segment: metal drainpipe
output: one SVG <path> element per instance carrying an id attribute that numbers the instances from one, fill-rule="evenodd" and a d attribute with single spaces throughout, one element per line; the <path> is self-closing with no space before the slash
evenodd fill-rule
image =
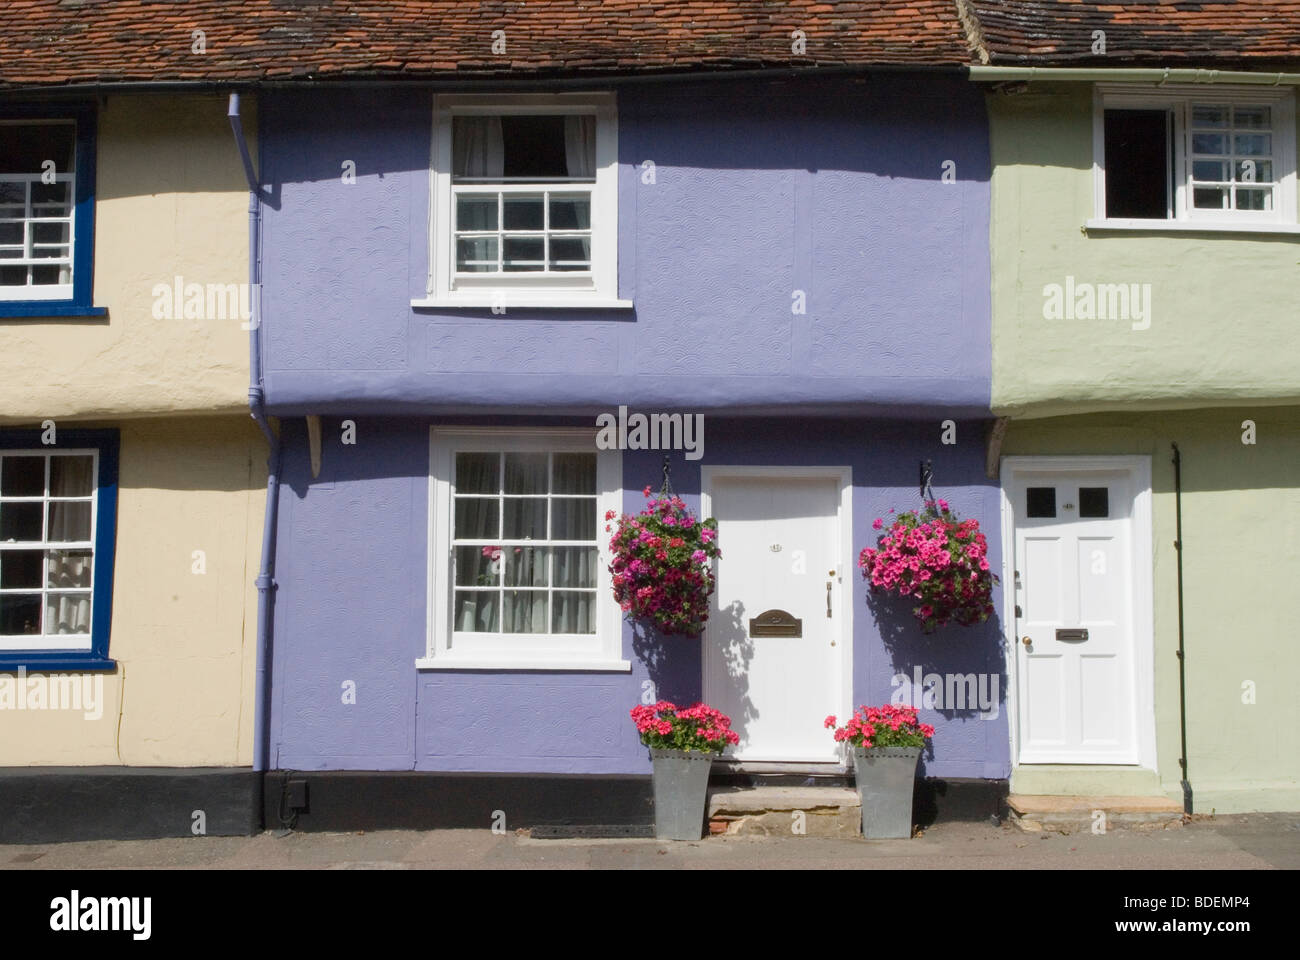
<path id="1" fill-rule="evenodd" d="M 1193 793 L 1188 774 L 1188 759 L 1186 725 L 1186 706 L 1184 628 L 1183 546 L 1181 528 L 1181 456 L 1177 443 L 1171 443 L 1175 478 L 1176 534 L 1175 546 L 1177 557 L 1178 611 L 1178 648 L 1180 700 L 1180 725 L 1181 747 L 1180 765 L 1182 773 L 1181 785 L 1183 794 L 1184 814 L 1193 813 Z"/>
<path id="2" fill-rule="evenodd" d="M 259 179 L 253 165 L 241 125 L 239 93 L 230 93 L 228 115 L 240 154 L 250 191 L 249 208 L 250 346 L 250 376 L 249 401 L 251 414 L 269 443 L 268 476 L 259 574 L 255 582 L 258 591 L 253 770 L 260 773 L 267 769 L 269 714 L 269 688 L 267 670 L 271 631 L 270 615 L 274 580 L 274 547 L 276 530 L 281 449 L 280 439 L 268 424 L 264 408 L 264 386 L 262 362 L 260 291 L 261 267 L 260 242 L 260 212 L 261 200 Z"/>

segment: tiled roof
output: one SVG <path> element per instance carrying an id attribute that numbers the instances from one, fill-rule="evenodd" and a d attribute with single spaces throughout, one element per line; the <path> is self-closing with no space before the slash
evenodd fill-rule
<path id="1" fill-rule="evenodd" d="M 1210 65 L 1236 63 L 1239 69 L 1255 69 L 1262 63 L 1300 63 L 1300 0 L 1146 0 L 1142 2 L 1093 3 L 1074 0 L 958 0 L 959 5 L 973 14 L 978 26 L 979 59 L 995 64 L 1120 66 L 1127 65 Z M 1094 30 L 1104 33 L 1105 53 L 1094 52 Z"/>
<path id="2" fill-rule="evenodd" d="M 740 2 L 613 0 L 485 0 L 476 3 L 426 0 L 6 0 L 0 19 L 0 86 L 135 81 L 251 81 L 302 78 L 562 75 L 755 67 L 896 64 L 961 65 L 970 57 L 954 0 L 744 0 Z M 493 52 L 494 31 L 504 31 L 505 55 Z M 795 52 L 795 29 L 806 35 L 806 52 Z M 203 31 L 203 52 L 197 52 L 197 30 Z"/>

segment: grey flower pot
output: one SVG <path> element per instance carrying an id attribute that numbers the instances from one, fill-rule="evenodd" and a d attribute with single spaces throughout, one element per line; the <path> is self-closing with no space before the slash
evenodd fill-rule
<path id="1" fill-rule="evenodd" d="M 714 755 L 710 753 L 656 749 L 651 749 L 655 811 L 656 839 L 700 840 L 702 836 L 706 803 L 708 779 Z"/>
<path id="2" fill-rule="evenodd" d="M 913 791 L 917 764 L 922 747 L 851 747 L 855 771 L 856 786 L 861 806 L 863 837 L 871 839 L 911 838 Z"/>

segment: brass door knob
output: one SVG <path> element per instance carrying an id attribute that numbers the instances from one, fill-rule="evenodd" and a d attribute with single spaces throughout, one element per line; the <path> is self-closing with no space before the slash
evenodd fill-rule
<path id="1" fill-rule="evenodd" d="M 1022 643 L 1028 648 L 1032 643 L 1032 639 L 1028 636 L 1022 637 Z"/>

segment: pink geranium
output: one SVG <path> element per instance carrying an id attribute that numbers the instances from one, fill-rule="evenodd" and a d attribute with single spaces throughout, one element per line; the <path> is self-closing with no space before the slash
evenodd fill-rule
<path id="1" fill-rule="evenodd" d="M 873 523 L 873 529 L 884 529 L 875 546 L 862 549 L 858 563 L 874 595 L 889 594 L 908 596 L 920 602 L 912 610 L 927 634 L 952 621 L 964 626 L 987 620 L 994 610 L 990 594 L 998 578 L 991 573 L 987 555 L 987 542 L 975 519 L 959 520 L 945 500 L 926 501 L 924 509 L 898 514 L 887 527 L 881 517 Z"/>
<path id="2" fill-rule="evenodd" d="M 717 753 L 739 742 L 739 735 L 730 729 L 730 718 L 706 704 L 698 703 L 686 708 L 681 708 L 668 701 L 661 700 L 653 705 L 640 705 L 629 711 L 644 744 L 652 748 Z"/>
<path id="3" fill-rule="evenodd" d="M 844 727 L 838 727 L 835 716 L 828 716 L 823 723 L 826 728 L 834 728 L 834 739 L 838 742 L 846 742 L 855 747 L 924 747 L 926 739 L 933 737 L 935 730 L 931 725 L 918 722 L 918 714 L 914 707 L 888 704 L 880 707 L 860 706 Z"/>

